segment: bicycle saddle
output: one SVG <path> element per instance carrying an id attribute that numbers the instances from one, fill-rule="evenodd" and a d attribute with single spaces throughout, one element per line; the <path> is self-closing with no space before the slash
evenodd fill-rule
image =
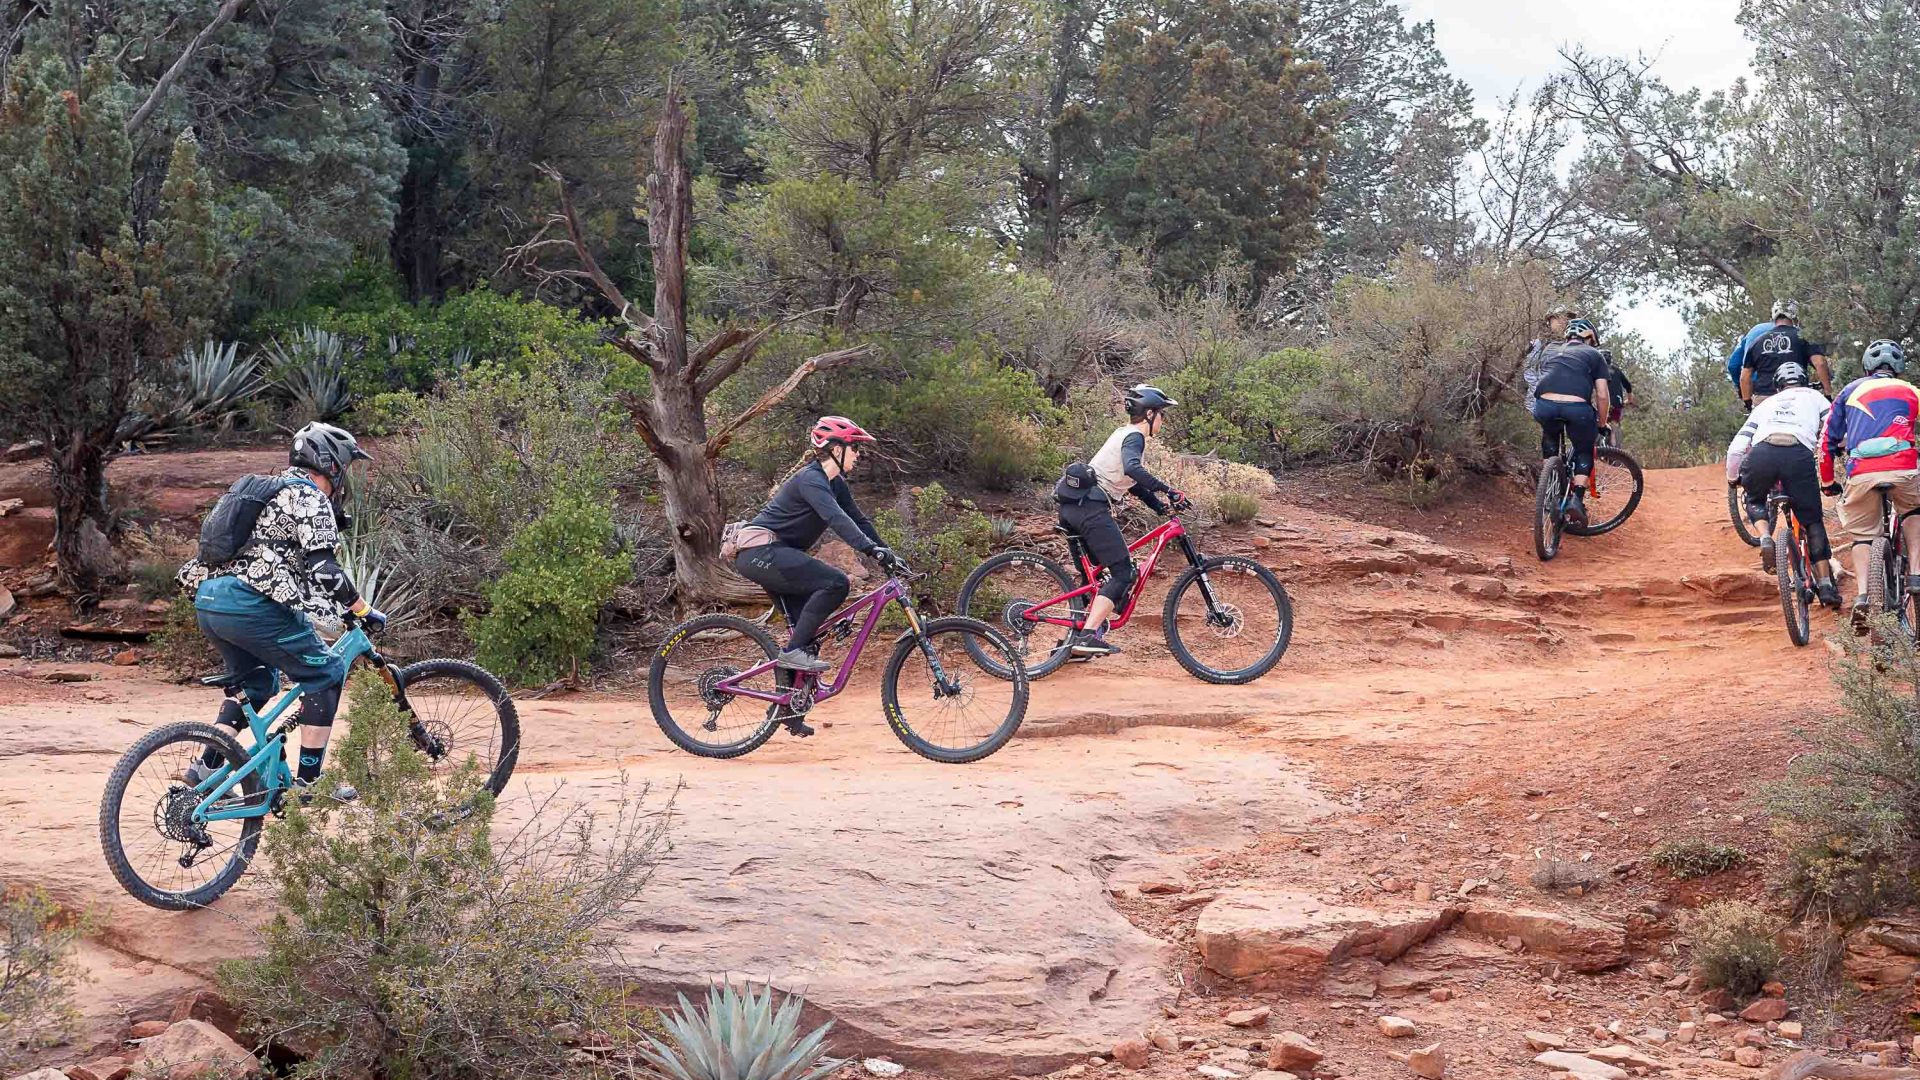
<path id="1" fill-rule="evenodd" d="M 256 668 L 251 670 L 235 673 L 226 673 L 202 677 L 198 680 L 201 685 L 225 689 L 235 689 L 241 687 L 254 672 L 262 669 Z"/>
<path id="2" fill-rule="evenodd" d="M 1076 539 L 1080 538 L 1080 534 L 1063 524 L 1054 524 L 1054 531 L 1065 537 Z"/>

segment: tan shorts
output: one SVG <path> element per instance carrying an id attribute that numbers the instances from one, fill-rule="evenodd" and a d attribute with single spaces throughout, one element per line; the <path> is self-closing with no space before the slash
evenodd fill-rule
<path id="1" fill-rule="evenodd" d="M 1843 529 L 1854 542 L 1870 542 L 1881 536 L 1882 502 L 1879 487 L 1891 484 L 1890 492 L 1896 511 L 1903 513 L 1920 508 L 1920 470 L 1898 470 L 1871 473 L 1848 479 L 1845 484 L 1839 509 L 1839 516 Z"/>

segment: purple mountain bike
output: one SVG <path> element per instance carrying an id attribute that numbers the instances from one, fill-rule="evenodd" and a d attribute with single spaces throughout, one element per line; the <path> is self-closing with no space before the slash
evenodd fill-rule
<path id="1" fill-rule="evenodd" d="M 890 604 L 899 604 L 908 628 L 899 634 L 882 676 L 881 695 L 889 727 L 908 749 L 941 763 L 971 763 L 992 754 L 1012 738 L 1024 718 L 1028 695 L 1028 677 L 1012 645 L 989 624 L 967 617 L 922 618 L 911 599 L 907 583 L 914 578 L 903 570 L 874 591 L 848 605 L 826 622 L 817 640 L 825 654 L 852 638 L 836 669 L 817 675 L 775 668 L 778 646 L 765 628 L 747 619 L 720 613 L 698 616 L 672 629 L 653 657 L 648 680 L 651 710 L 662 731 L 680 748 L 704 757 L 733 759 L 760 747 L 788 717 L 800 718 L 847 687 L 854 666 Z"/>

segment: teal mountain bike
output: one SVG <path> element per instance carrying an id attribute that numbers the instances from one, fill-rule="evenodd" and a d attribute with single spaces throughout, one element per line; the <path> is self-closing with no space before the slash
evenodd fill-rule
<path id="1" fill-rule="evenodd" d="M 110 774 L 100 807 L 99 829 L 103 852 L 116 879 L 135 899 L 159 909 L 184 910 L 208 906 L 229 890 L 250 865 L 265 817 L 284 814 L 288 798 L 297 797 L 285 749 L 298 724 L 300 689 L 294 685 L 259 713 L 242 700 L 251 745 L 220 725 L 204 722 L 174 722 L 146 733 L 119 760 Z M 379 654 L 359 620 L 348 617 L 346 631 L 328 650 L 351 667 L 364 662 L 380 672 L 408 720 L 411 738 L 437 775 L 449 775 L 469 763 L 494 795 L 503 791 L 517 760 L 521 736 L 515 705 L 498 679 L 476 664 L 452 659 L 431 659 L 400 667 Z M 232 692 L 245 673 L 202 678 L 202 684 Z M 211 750 L 219 762 L 202 778 L 194 768 Z"/>

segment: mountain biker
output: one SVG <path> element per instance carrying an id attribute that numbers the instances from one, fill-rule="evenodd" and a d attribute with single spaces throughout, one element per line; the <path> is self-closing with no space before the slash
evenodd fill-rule
<path id="1" fill-rule="evenodd" d="M 1564 341 L 1548 347 L 1542 354 L 1542 372 L 1532 413 L 1542 430 L 1543 467 L 1559 455 L 1562 435 L 1573 443 L 1573 479 L 1572 502 L 1567 511 L 1569 519 L 1580 526 L 1586 524 L 1587 514 L 1584 499 L 1592 471 L 1600 417 L 1610 414 L 1610 396 L 1607 361 L 1598 348 L 1598 332 L 1591 320 L 1577 317 L 1568 324 Z"/>
<path id="2" fill-rule="evenodd" d="M 1823 391 L 1831 388 L 1830 372 L 1822 347 L 1804 340 L 1798 325 L 1798 302 L 1791 299 L 1779 299 L 1772 307 L 1773 324 L 1756 327 L 1757 334 L 1750 332 L 1742 348 L 1738 381 L 1741 396 L 1750 408 L 1759 404 L 1774 392 L 1773 373 L 1780 363 L 1791 362 L 1817 374 L 1817 382 Z"/>
<path id="3" fill-rule="evenodd" d="M 256 710 L 263 708 L 279 688 L 278 671 L 300 684 L 300 745 L 295 783 L 310 790 L 319 777 L 346 673 L 344 662 L 331 654 L 309 620 L 333 621 L 344 608 L 377 631 L 388 619 L 361 596 L 336 557 L 343 517 L 341 509 L 354 463 L 371 459 L 348 431 L 319 421 L 300 428 L 291 439 L 288 468 L 276 477 L 285 484 L 260 510 L 246 545 L 236 557 L 210 567 L 195 558 L 182 565 L 177 580 L 193 593 L 198 627 L 221 655 L 227 675 L 245 677 L 223 702 L 217 721 L 237 731 L 246 726 L 239 699 L 242 693 Z M 211 748 L 185 777 L 191 784 L 203 781 L 222 760 Z M 354 789 L 342 783 L 332 795 L 343 802 L 358 797 Z"/>
<path id="4" fill-rule="evenodd" d="M 1522 366 L 1522 375 L 1526 389 L 1523 406 L 1530 414 L 1535 400 L 1536 390 L 1541 374 L 1540 360 L 1547 346 L 1564 339 L 1567 326 L 1572 319 L 1578 318 L 1578 314 L 1572 308 L 1562 307 L 1549 312 L 1544 322 L 1544 335 L 1530 341 L 1524 354 Z"/>
<path id="5" fill-rule="evenodd" d="M 1783 487 L 1806 538 L 1820 602 L 1837 611 L 1841 603 L 1832 575 L 1830 545 L 1825 529 L 1814 450 L 1830 407 L 1824 395 L 1809 385 L 1808 375 L 1801 366 L 1790 361 L 1781 364 L 1772 372 L 1776 393 L 1755 409 L 1727 448 L 1727 479 L 1744 488 L 1747 517 L 1760 529 L 1762 566 L 1768 573 L 1775 572 L 1776 543 L 1767 522 L 1766 503 L 1775 486 Z"/>
<path id="6" fill-rule="evenodd" d="M 847 597 L 851 584 L 845 573 L 808 553 L 829 528 L 850 546 L 891 570 L 900 564 L 855 502 L 845 476 L 857 465 L 860 444 L 875 443 L 874 437 L 846 417 L 826 416 L 819 419 L 809 433 L 810 450 L 802 463 L 777 489 L 759 513 L 747 524 L 733 568 L 766 590 L 790 625 L 790 639 L 774 661 L 780 669 L 818 674 L 832 667 L 818 657 L 815 638 L 823 623 Z M 812 734 L 795 718 L 786 720 L 794 734 Z"/>
<path id="7" fill-rule="evenodd" d="M 1069 648 L 1073 656 L 1087 659 L 1119 653 L 1120 649 L 1105 639 L 1108 623 L 1133 583 L 1135 570 L 1126 541 L 1114 517 L 1114 507 L 1131 494 L 1161 515 L 1187 506 L 1186 496 L 1152 474 L 1143 464 L 1146 440 L 1160 430 L 1166 410 L 1179 404 L 1157 387 L 1141 383 L 1125 391 L 1124 404 L 1130 422 L 1117 428 L 1085 465 L 1071 465 L 1054 490 L 1061 524 L 1081 537 L 1090 558 L 1108 572 L 1108 578 L 1090 604 L 1082 628 L 1073 633 Z M 1161 493 L 1170 496 L 1171 507 L 1160 500 Z"/>
<path id="8" fill-rule="evenodd" d="M 1619 446 L 1624 407 L 1633 404 L 1633 387 L 1630 379 L 1616 360 L 1611 350 L 1601 350 L 1608 364 L 1608 374 L 1610 409 L 1607 424 L 1611 431 L 1613 445 Z"/>
<path id="9" fill-rule="evenodd" d="M 1861 360 L 1867 375 L 1847 385 L 1834 400 L 1819 447 L 1819 474 L 1824 494 L 1843 496 L 1839 506 L 1840 521 L 1852 541 L 1852 561 L 1858 588 L 1851 615 L 1856 629 L 1864 627 L 1869 610 L 1867 591 L 1872 568 L 1870 546 L 1880 535 L 1882 502 L 1877 489 L 1884 484 L 1898 515 L 1920 508 L 1920 459 L 1914 443 L 1916 416 L 1920 416 L 1920 392 L 1897 376 L 1905 370 L 1905 354 L 1897 343 L 1882 338 L 1868 345 Z M 1901 531 L 1910 566 L 1920 566 L 1920 519 L 1905 519 Z M 1848 458 L 1844 488 L 1836 480 L 1836 458 L 1843 452 Z M 1910 592 L 1920 592 L 1920 575 L 1910 575 L 1904 587 Z"/>

